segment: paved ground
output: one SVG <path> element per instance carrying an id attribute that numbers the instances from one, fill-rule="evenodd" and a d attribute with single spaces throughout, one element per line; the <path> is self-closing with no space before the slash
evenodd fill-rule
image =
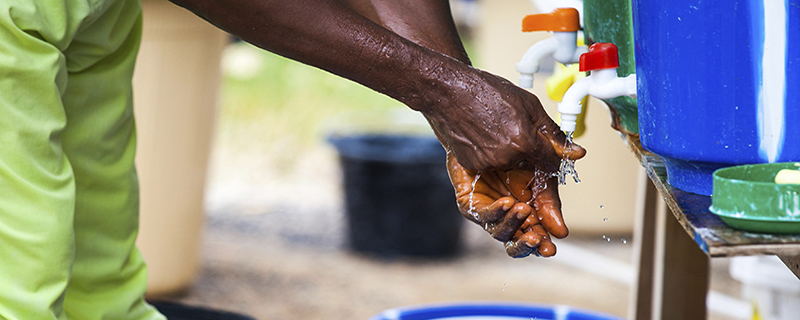
<path id="1" fill-rule="evenodd" d="M 238 153 L 218 144 L 213 157 L 207 204 L 208 211 L 204 239 L 203 268 L 194 286 L 185 295 L 172 298 L 186 303 L 246 313 L 260 319 L 365 319 L 385 309 L 411 305 L 463 301 L 511 301 L 545 304 L 564 304 L 625 317 L 629 298 L 628 286 L 618 278 L 630 273 L 629 262 L 633 240 L 628 236 L 625 245 L 620 239 L 626 235 L 609 235 L 614 241 L 606 241 L 599 235 L 573 235 L 562 242 L 558 256 L 550 259 L 535 258 L 513 259 L 507 257 L 500 243 L 491 239 L 477 226 L 465 224 L 461 254 L 455 258 L 435 260 L 400 258 L 388 259 L 355 253 L 347 249 L 338 166 L 333 151 L 323 146 L 313 151 L 288 174 L 276 174 L 271 166 L 262 166 L 258 157 L 233 155 Z M 738 293 L 738 286 L 727 278 L 727 271 L 724 262 L 716 262 L 712 286 L 733 294 Z M 603 268 L 610 268 L 608 274 L 597 274 Z"/>
<path id="2" fill-rule="evenodd" d="M 337 228 L 328 228 L 321 234 L 316 227 L 303 232 L 275 230 L 270 215 L 285 213 L 264 214 L 210 219 L 205 242 L 205 264 L 200 277 L 189 295 L 181 299 L 185 302 L 244 312 L 261 319 L 364 319 L 385 309 L 401 306 L 456 301 L 513 301 L 554 304 L 567 304 L 624 316 L 627 308 L 628 290 L 625 285 L 561 265 L 557 261 L 533 258 L 517 260 L 506 257 L 500 245 L 487 238 L 478 227 L 468 229 L 462 254 L 457 258 L 441 260 L 385 259 L 357 254 L 344 249 Z M 610 244 L 604 251 L 610 254 L 625 254 L 622 244 Z M 578 244 L 596 240 L 572 241 Z"/>
<path id="3" fill-rule="evenodd" d="M 207 221 L 203 242 L 203 267 L 193 287 L 182 295 L 170 298 L 185 303 L 241 312 L 263 320 L 284 319 L 298 320 L 313 319 L 352 320 L 364 319 L 389 308 L 421 304 L 463 301 L 513 301 L 544 304 L 563 304 L 626 316 L 630 291 L 626 282 L 632 274 L 630 260 L 633 241 L 629 235 L 608 235 L 613 241 L 606 241 L 601 234 L 572 234 L 568 239 L 557 242 L 559 253 L 553 258 L 510 259 L 506 256 L 501 244 L 491 239 L 478 226 L 465 224 L 460 255 L 451 259 L 426 260 L 403 258 L 388 259 L 354 253 L 347 249 L 340 173 L 335 152 L 319 141 L 320 127 L 336 125 L 329 115 L 366 107 L 383 110 L 384 101 L 358 86 L 315 70 L 264 54 L 263 68 L 254 79 L 244 80 L 228 75 L 223 89 L 221 117 L 211 160 L 206 196 Z M 727 277 L 726 261 L 714 260 L 711 286 L 730 295 L 738 295 L 738 285 Z M 372 115 L 362 120 L 374 126 L 376 116 Z"/>

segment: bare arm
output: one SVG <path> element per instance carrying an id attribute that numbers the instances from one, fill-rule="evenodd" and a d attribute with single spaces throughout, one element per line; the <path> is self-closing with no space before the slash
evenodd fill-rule
<path id="1" fill-rule="evenodd" d="M 405 0 L 401 1 L 373 0 L 339 0 L 350 8 L 374 22 L 417 44 L 449 56 L 471 66 L 471 64 L 457 31 L 453 20 L 448 0 Z"/>
<path id="2" fill-rule="evenodd" d="M 340 2 L 332 0 L 172 0 L 219 27 L 262 48 L 350 79 L 396 99 L 414 109 L 422 112 L 462 165 L 468 169 L 507 169 L 520 166 L 541 168 L 548 171 L 556 170 L 563 151 L 564 135 L 546 115 L 535 97 L 501 78 L 470 67 L 451 21 L 442 19 L 450 10 L 445 2 L 416 0 L 414 5 L 405 6 L 387 1 L 372 3 L 372 18 L 380 21 L 380 25 Z M 415 43 L 409 39 L 445 52 L 441 53 Z M 393 28 L 401 36 L 381 25 Z"/>
<path id="3" fill-rule="evenodd" d="M 451 153 L 448 157 L 448 168 L 458 194 L 469 194 L 478 170 L 502 170 L 521 167 L 536 171 L 514 173 L 515 179 L 505 178 L 523 187 L 520 193 L 532 183 L 531 172 L 555 172 L 562 155 L 574 159 L 583 157 L 583 149 L 577 147 L 565 155 L 564 136 L 542 109 L 537 98 L 503 79 L 470 67 L 470 61 L 457 34 L 447 0 L 258 0 L 172 0 L 234 35 L 267 50 L 320 68 L 355 81 L 392 97 L 423 113 L 430 123 L 442 143 Z M 480 186 L 486 195 L 476 207 L 482 213 L 475 216 L 467 210 L 474 205 L 463 196 L 458 200 L 463 214 L 482 225 L 488 226 L 494 238 L 507 242 L 507 250 L 511 256 L 523 256 L 536 250 L 543 255 L 555 254 L 555 250 L 547 231 L 558 237 L 566 236 L 555 182 L 535 199 L 528 195 L 526 199 L 514 193 L 491 191 L 508 189 L 496 183 L 490 188 L 491 183 L 484 181 Z M 533 209 L 531 203 L 558 203 L 542 209 Z M 553 223 L 539 224 L 543 217 L 552 217 Z"/>
<path id="4" fill-rule="evenodd" d="M 177 4 L 186 8 L 224 30 L 259 47 L 350 79 L 390 96 L 412 107 L 430 104 L 420 102 L 419 87 L 429 80 L 424 72 L 427 62 L 444 60 L 441 54 L 415 44 L 372 22 L 336 1 L 326 0 L 260 0 L 172 0 Z"/>

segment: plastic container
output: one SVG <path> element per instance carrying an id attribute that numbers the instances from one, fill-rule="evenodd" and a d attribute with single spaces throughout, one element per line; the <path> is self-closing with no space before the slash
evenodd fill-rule
<path id="1" fill-rule="evenodd" d="M 462 320 L 528 320 L 532 319 L 543 320 L 621 320 L 622 318 L 590 311 L 576 309 L 566 306 L 551 306 L 527 304 L 477 304 L 463 304 L 441 305 L 422 306 L 387 310 L 369 319 L 372 320 Z"/>
<path id="2" fill-rule="evenodd" d="M 133 80 L 137 138 L 136 166 L 140 185 L 140 231 L 136 242 L 148 266 L 148 296 L 166 296 L 182 291 L 191 285 L 200 267 L 200 243 L 204 219 L 203 196 L 220 79 L 220 60 L 228 35 L 190 12 L 167 1 L 159 0 L 143 0 L 143 37 Z"/>
<path id="3" fill-rule="evenodd" d="M 800 91 L 791 89 L 800 86 L 800 9 L 786 0 L 675 0 L 671 1 L 633 0 L 636 67 L 638 82 L 639 126 L 642 145 L 665 160 L 670 184 L 685 191 L 706 195 L 712 193 L 712 174 L 714 170 L 731 165 L 774 162 L 797 161 L 800 157 Z"/>
<path id="4" fill-rule="evenodd" d="M 754 317 L 752 319 L 771 320 L 796 320 L 800 312 L 800 281 L 777 256 L 749 256 L 745 257 L 733 257 L 729 266 L 730 276 L 741 283 L 741 299 L 752 302 L 758 313 L 758 318 Z"/>
<path id="5" fill-rule="evenodd" d="M 725 223 L 734 228 L 750 231 L 765 233 L 783 233 L 800 234 L 800 184 L 776 184 L 775 177 L 783 169 L 800 170 L 800 163 L 774 163 L 770 164 L 745 165 L 726 168 L 718 170 L 713 174 L 713 193 L 711 211 L 719 216 Z"/>
<path id="6" fill-rule="evenodd" d="M 463 219 L 456 205 L 455 194 L 446 170 L 446 153 L 434 137 L 424 136 L 366 134 L 333 137 L 329 139 L 339 152 L 343 172 L 349 244 L 353 250 L 386 256 L 401 255 L 429 257 L 451 256 L 457 253 Z"/>

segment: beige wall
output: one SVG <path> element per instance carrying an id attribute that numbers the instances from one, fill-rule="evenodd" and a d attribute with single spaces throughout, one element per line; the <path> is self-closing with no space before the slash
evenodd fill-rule
<path id="1" fill-rule="evenodd" d="M 618 133 L 610 127 L 610 115 L 605 105 L 598 100 L 590 99 L 587 115 L 587 133 L 574 141 L 589 150 L 587 156 L 575 164 L 582 182 L 578 184 L 570 183 L 565 187 L 560 188 L 566 222 L 573 235 L 582 234 L 606 234 L 631 233 L 636 200 L 637 179 L 640 167 L 634 156 L 624 145 Z M 516 82 L 519 75 L 515 69 L 515 64 L 533 43 L 550 36 L 547 32 L 521 33 L 521 22 L 524 15 L 536 13 L 528 0 L 483 0 L 481 4 L 481 20 L 475 41 L 479 60 L 477 66 Z M 556 103 L 548 98 L 544 92 L 544 80 L 548 75 L 536 74 L 533 91 L 541 100 L 551 117 L 556 115 Z"/>

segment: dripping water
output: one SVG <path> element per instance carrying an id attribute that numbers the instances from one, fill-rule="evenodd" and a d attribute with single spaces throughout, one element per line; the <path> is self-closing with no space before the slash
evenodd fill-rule
<path id="1" fill-rule="evenodd" d="M 553 175 L 559 178 L 558 179 L 560 185 L 566 185 L 567 176 L 571 175 L 575 183 L 580 183 L 580 178 L 579 180 L 578 174 L 574 167 L 575 161 L 567 158 L 567 154 L 572 150 L 574 136 L 574 132 L 570 131 L 571 132 L 567 132 L 566 145 L 567 149 L 561 161 L 559 171 Z"/>
<path id="2" fill-rule="evenodd" d="M 477 183 L 479 181 L 481 174 L 482 173 L 478 172 L 475 177 L 473 182 L 472 183 L 472 187 L 470 191 L 469 198 L 469 212 L 476 220 L 478 219 L 478 215 L 476 211 L 475 212 L 474 198 L 474 194 Z"/>

